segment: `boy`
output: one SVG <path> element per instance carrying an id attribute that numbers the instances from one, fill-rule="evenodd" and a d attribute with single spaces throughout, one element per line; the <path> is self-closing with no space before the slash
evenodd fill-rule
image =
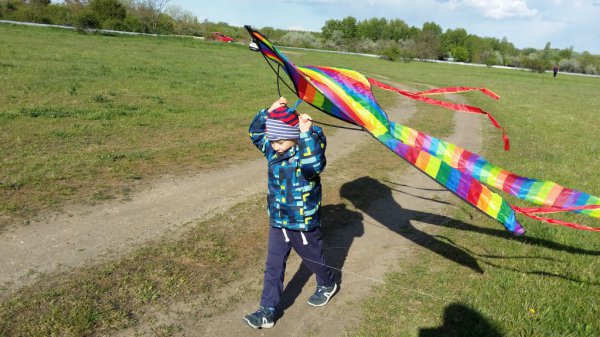
<path id="1" fill-rule="evenodd" d="M 319 175 L 326 166 L 325 154 L 326 139 L 320 127 L 313 126 L 309 115 L 303 114 L 298 117 L 295 112 L 287 107 L 287 100 L 281 96 L 269 109 L 263 109 L 256 115 L 249 128 L 251 140 L 268 160 L 268 210 L 270 218 L 270 229 L 263 291 L 259 310 L 244 317 L 244 322 L 253 328 L 271 328 L 274 324 L 276 314 L 275 309 L 279 302 L 283 289 L 284 274 L 287 260 L 292 247 L 297 252 L 309 270 L 316 275 L 317 289 L 307 302 L 312 306 L 324 306 L 339 288 L 330 269 L 326 264 L 323 255 L 323 245 L 320 224 L 321 186 Z"/>

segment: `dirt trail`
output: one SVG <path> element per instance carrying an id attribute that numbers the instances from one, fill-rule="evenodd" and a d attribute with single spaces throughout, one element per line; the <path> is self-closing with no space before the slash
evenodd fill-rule
<path id="1" fill-rule="evenodd" d="M 134 194 L 129 201 L 114 201 L 95 206 L 68 205 L 63 213 L 45 214 L 42 220 L 33 220 L 26 226 L 12 228 L 0 234 L 0 285 L 10 291 L 34 281 L 41 274 L 81 266 L 126 254 L 147 241 L 166 235 L 175 235 L 194 225 L 199 220 L 228 207 L 266 189 L 266 167 L 263 157 L 243 164 L 200 173 L 192 176 L 165 177 L 156 182 L 147 190 Z M 365 133 L 341 129 L 328 138 L 328 161 L 334 161 L 352 151 L 355 146 L 369 138 Z"/>

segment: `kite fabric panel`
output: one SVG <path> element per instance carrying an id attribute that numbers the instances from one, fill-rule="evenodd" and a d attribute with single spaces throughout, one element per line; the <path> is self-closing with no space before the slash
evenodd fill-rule
<path id="1" fill-rule="evenodd" d="M 480 156 L 465 150 L 454 144 L 446 142 L 403 125 L 390 121 L 373 96 L 372 85 L 401 94 L 412 99 L 458 111 L 487 115 L 494 126 L 502 130 L 505 150 L 509 150 L 509 141 L 505 131 L 491 114 L 477 107 L 431 99 L 429 95 L 475 91 L 479 91 L 494 99 L 499 99 L 497 95 L 485 88 L 462 87 L 440 88 L 415 93 L 403 90 L 367 77 L 356 71 L 349 69 L 319 66 L 297 67 L 290 61 L 264 36 L 249 26 L 245 26 L 259 50 L 273 69 L 270 60 L 283 68 L 293 84 L 293 91 L 302 100 L 327 114 L 360 127 L 410 164 L 471 205 L 504 225 L 507 230 L 521 236 L 525 231 L 516 218 L 515 212 L 537 220 L 584 230 L 600 231 L 600 229 L 536 215 L 544 213 L 575 212 L 600 219 L 600 198 L 583 192 L 563 187 L 551 181 L 543 181 L 519 176 L 509 171 L 493 165 Z M 510 204 L 490 188 L 504 192 L 542 207 L 518 207 Z"/>

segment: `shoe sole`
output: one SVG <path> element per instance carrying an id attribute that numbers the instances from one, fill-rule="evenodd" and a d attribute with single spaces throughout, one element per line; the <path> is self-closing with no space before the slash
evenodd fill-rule
<path id="1" fill-rule="evenodd" d="M 320 307 L 325 306 L 336 293 L 338 289 L 338 287 L 337 283 L 334 283 L 334 288 L 332 292 L 331 292 L 329 296 L 325 296 L 327 297 L 327 299 L 324 303 L 320 304 L 314 304 L 309 301 L 307 301 L 308 304 L 314 307 Z"/>
<path id="2" fill-rule="evenodd" d="M 246 324 L 254 329 L 265 328 L 270 328 L 274 326 L 274 323 L 272 323 L 262 324 L 258 326 L 251 323 L 248 319 L 244 317 L 242 319 Z"/>

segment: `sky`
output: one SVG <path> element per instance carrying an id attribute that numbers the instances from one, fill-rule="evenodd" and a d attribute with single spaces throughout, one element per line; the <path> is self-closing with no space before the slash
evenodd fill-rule
<path id="1" fill-rule="evenodd" d="M 562 49 L 572 47 L 577 52 L 588 51 L 595 54 L 600 54 L 600 0 L 405 0 L 207 0 L 203 1 L 181 0 L 169 0 L 168 5 L 191 11 L 200 21 L 207 20 L 214 22 L 222 21 L 234 26 L 242 26 L 248 24 L 258 29 L 268 26 L 276 28 L 312 31 L 320 31 L 326 21 L 330 19 L 339 20 L 351 15 L 360 21 L 371 18 L 401 19 L 411 26 L 421 27 L 426 22 L 434 22 L 441 26 L 443 30 L 449 29 L 464 28 L 469 33 L 484 37 L 506 38 L 520 49 L 530 47 L 542 50 L 548 41 L 552 48 Z"/>

